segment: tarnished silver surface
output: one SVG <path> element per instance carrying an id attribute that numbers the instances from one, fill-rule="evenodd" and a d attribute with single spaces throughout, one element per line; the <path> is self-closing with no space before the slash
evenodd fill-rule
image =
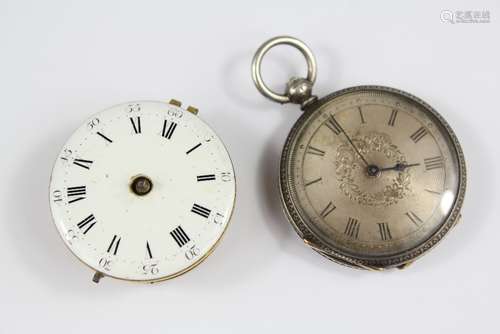
<path id="1" fill-rule="evenodd" d="M 459 219 L 466 186 L 466 173 L 464 157 L 459 143 L 453 131 L 441 115 L 425 102 L 410 94 L 396 89 L 378 86 L 359 86 L 342 90 L 327 96 L 307 107 L 303 115 L 297 120 L 288 137 L 282 153 L 280 169 L 280 187 L 282 202 L 286 216 L 304 242 L 320 254 L 336 262 L 349 266 L 363 269 L 378 270 L 394 267 L 404 267 L 429 250 L 440 241 Z M 311 119 L 318 116 L 324 106 L 336 99 L 357 92 L 370 92 L 374 94 L 391 94 L 395 97 L 406 100 L 427 115 L 447 138 L 444 138 L 451 144 L 452 160 L 456 159 L 458 172 L 457 179 L 457 187 L 453 203 L 448 213 L 442 221 L 438 220 L 432 223 L 434 230 L 426 234 L 415 234 L 410 241 L 415 245 L 405 250 L 405 243 L 397 244 L 388 248 L 387 255 L 373 247 L 372 257 L 369 250 L 361 254 L 354 242 L 350 251 L 349 244 L 333 240 L 325 239 L 325 235 L 318 235 L 317 220 L 312 221 L 305 212 L 302 202 L 297 201 L 297 191 L 296 186 L 301 183 L 293 179 L 293 165 L 298 162 L 299 157 L 294 157 L 292 153 L 296 150 L 297 138 L 303 134 L 304 128 Z M 386 208 L 390 215 L 390 210 L 410 192 L 415 192 L 418 187 L 409 183 L 405 186 L 404 182 L 410 182 L 409 171 L 413 167 L 400 163 L 391 168 L 395 174 L 394 179 L 404 184 L 396 184 L 393 191 L 386 193 L 362 194 L 363 184 L 350 188 L 340 195 L 343 191 L 339 188 L 336 196 L 347 196 L 352 203 L 351 211 L 358 207 L 360 211 L 364 208 Z M 369 142 L 373 139 L 378 145 L 376 150 L 385 152 L 388 161 L 395 162 L 406 162 L 406 158 L 395 143 L 391 142 L 391 138 L 379 133 L 370 133 L 361 137 Z M 361 136 L 353 139 L 361 149 L 362 154 L 368 155 L 373 148 L 366 142 L 359 142 Z M 333 171 L 339 185 L 349 169 L 349 165 L 344 165 L 336 175 Z M 342 158 L 342 150 L 347 150 L 347 144 L 339 144 L 338 162 L 349 161 Z M 362 164 L 361 159 L 357 159 L 357 164 Z M 389 250 L 402 250 L 395 253 Z M 333 195 L 324 193 L 324 197 Z M 426 203 L 416 203 L 421 206 Z M 371 179 L 366 177 L 367 182 Z"/>
<path id="2" fill-rule="evenodd" d="M 311 89 L 316 79 L 317 70 L 316 61 L 313 54 L 306 44 L 296 38 L 288 36 L 279 36 L 270 39 L 261 45 L 255 53 L 252 63 L 252 78 L 258 90 L 266 97 L 278 103 L 289 103 L 289 102 L 301 104 L 308 100 L 311 96 Z M 261 66 L 263 58 L 270 49 L 281 44 L 289 45 L 299 50 L 305 57 L 307 64 L 307 78 L 303 79 L 293 79 L 289 82 L 286 94 L 280 94 L 276 93 L 269 88 L 262 79 Z"/>

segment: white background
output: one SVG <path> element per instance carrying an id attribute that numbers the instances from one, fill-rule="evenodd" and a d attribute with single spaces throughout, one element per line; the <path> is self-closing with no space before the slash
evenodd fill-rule
<path id="1" fill-rule="evenodd" d="M 176 333 L 183 332 L 256 333 L 266 332 L 291 333 L 498 333 L 499 259 L 500 217 L 498 213 L 499 119 L 498 98 L 500 85 L 499 4 L 492 1 L 451 1 L 445 2 L 369 1 L 205 1 L 197 3 L 186 1 L 80 1 L 4 1 L 0 1 L 0 143 L 1 147 L 0 230 L 0 333 Z M 254 88 L 249 71 L 252 54 L 262 41 L 279 34 L 295 35 L 305 41 L 316 54 L 319 70 L 315 93 L 320 96 L 345 87 L 362 84 L 382 84 L 409 91 L 430 103 L 448 120 L 460 138 L 467 159 L 469 180 L 462 223 L 434 250 L 406 270 L 375 273 L 352 270 L 327 261 L 302 244 L 281 214 L 277 190 L 278 160 L 287 132 L 301 112 L 295 105 L 281 106 L 264 99 Z M 236 211 L 225 238 L 212 256 L 195 270 L 179 278 L 156 285 L 139 285 L 107 279 L 97 285 L 91 282 L 92 273 L 67 251 L 51 222 L 48 201 L 48 181 L 54 159 L 70 134 L 91 114 L 114 104 L 135 99 L 169 99 L 173 97 L 200 108 L 200 116 L 210 124 L 226 143 L 236 168 L 238 188 Z M 300 53 L 281 46 L 266 58 L 264 73 L 271 86 L 281 89 L 289 76 L 305 72 Z M 490 24 L 451 24 L 440 21 L 440 12 L 444 10 L 490 10 Z"/>

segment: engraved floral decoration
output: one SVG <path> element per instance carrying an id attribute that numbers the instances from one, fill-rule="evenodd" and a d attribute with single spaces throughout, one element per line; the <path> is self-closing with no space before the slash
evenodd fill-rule
<path id="1" fill-rule="evenodd" d="M 362 161 L 349 143 L 344 143 L 338 147 L 335 164 L 336 166 L 336 175 L 339 182 L 341 192 L 352 200 L 357 202 L 362 205 L 373 206 L 389 206 L 395 204 L 400 200 L 408 196 L 410 192 L 410 175 L 408 169 L 395 173 L 389 178 L 384 178 L 385 185 L 380 189 L 374 191 L 373 187 L 370 187 L 370 183 L 366 174 L 366 167 Z M 375 155 L 382 156 L 386 164 L 407 163 L 403 154 L 396 145 L 392 144 L 390 136 L 384 133 L 376 132 L 370 132 L 365 134 L 361 134 L 352 138 L 354 144 L 363 156 L 370 160 L 370 157 Z"/>

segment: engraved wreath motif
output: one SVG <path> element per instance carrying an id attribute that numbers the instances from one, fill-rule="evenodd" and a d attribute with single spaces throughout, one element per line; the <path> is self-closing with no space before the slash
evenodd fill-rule
<path id="1" fill-rule="evenodd" d="M 373 206 L 387 206 L 395 204 L 401 199 L 405 198 L 410 192 L 410 175 L 408 170 L 398 172 L 394 178 L 382 190 L 376 191 L 370 191 L 369 187 L 363 187 L 359 181 L 364 180 L 365 167 L 357 154 L 352 147 L 347 143 L 340 145 L 337 151 L 336 162 L 336 173 L 340 186 L 340 191 L 352 200 L 357 202 L 362 205 Z M 400 150 L 392 142 L 388 135 L 380 132 L 371 132 L 353 138 L 353 142 L 356 146 L 362 155 L 368 157 L 374 153 L 382 154 L 388 162 L 397 163 L 406 163 L 406 159 Z"/>

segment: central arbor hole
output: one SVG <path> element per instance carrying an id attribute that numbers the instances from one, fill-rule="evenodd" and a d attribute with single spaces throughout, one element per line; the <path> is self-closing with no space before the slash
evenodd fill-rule
<path id="1" fill-rule="evenodd" d="M 138 176 L 133 179 L 133 180 L 130 186 L 131 189 L 133 193 L 139 196 L 143 196 L 147 194 L 151 191 L 153 187 L 153 183 L 152 182 L 148 177 L 144 176 Z"/>

